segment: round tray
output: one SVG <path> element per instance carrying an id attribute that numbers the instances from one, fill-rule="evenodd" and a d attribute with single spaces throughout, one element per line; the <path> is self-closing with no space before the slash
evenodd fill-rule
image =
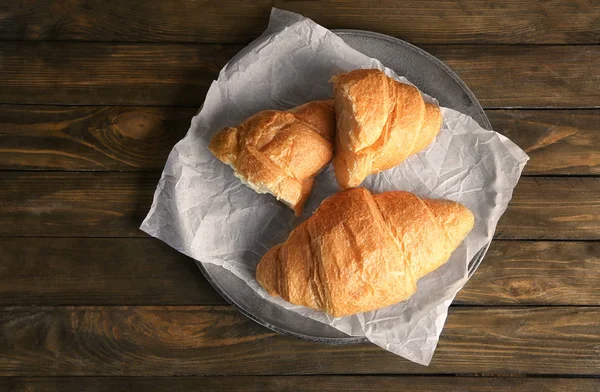
<path id="1" fill-rule="evenodd" d="M 478 101 L 461 79 L 439 60 L 428 53 L 402 40 L 381 34 L 357 30 L 334 30 L 348 45 L 370 57 L 376 58 L 399 75 L 404 76 L 425 93 L 435 97 L 442 106 L 449 107 L 473 117 L 483 128 L 492 129 L 489 121 Z M 269 329 L 287 335 L 312 341 L 334 344 L 346 344 L 366 341 L 363 337 L 355 337 L 349 336 L 329 326 L 284 309 L 263 299 L 243 281 L 230 272 L 219 266 L 196 262 L 206 278 L 219 294 L 246 316 Z M 472 274 L 480 263 L 488 247 L 484 247 L 469 264 L 469 273 Z"/>

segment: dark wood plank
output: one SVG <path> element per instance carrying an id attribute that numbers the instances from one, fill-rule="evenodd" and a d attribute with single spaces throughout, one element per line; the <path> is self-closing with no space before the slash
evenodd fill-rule
<path id="1" fill-rule="evenodd" d="M 111 107 L 78 106 L 0 106 L 0 168 L 18 170 L 28 169 L 103 170 L 155 170 L 163 168 L 168 154 L 175 143 L 184 136 L 197 109 L 191 108 Z"/>
<path id="2" fill-rule="evenodd" d="M 73 173 L 1 172 L 0 177 L 0 227 L 0 236 L 35 236 L 116 237 L 123 236 L 146 237 L 138 228 L 150 208 L 154 191 L 160 177 L 160 173 L 147 173 L 83 172 Z"/>
<path id="3" fill-rule="evenodd" d="M 557 307 L 545 308 L 455 308 L 451 311 L 435 355 L 429 368 L 414 364 L 370 344 L 335 346 L 314 343 L 279 335 L 251 321 L 230 307 L 16 307 L 0 309 L 0 376 L 60 376 L 91 375 L 130 376 L 318 374 L 378 374 L 429 373 L 442 374 L 471 373 L 598 375 L 600 367 L 600 308 Z"/>
<path id="4" fill-rule="evenodd" d="M 600 46 L 464 46 L 442 45 L 425 48 L 453 69 L 466 83 L 486 108 L 513 107 L 536 107 L 540 108 L 561 107 L 600 107 L 600 69 L 596 66 L 600 61 Z"/>
<path id="5" fill-rule="evenodd" d="M 63 238 L 0 238 L 0 305 L 74 305 L 78 304 L 95 305 L 225 305 L 226 301 L 210 286 L 193 260 L 157 240 L 150 238 L 109 239 Z"/>
<path id="6" fill-rule="evenodd" d="M 174 0 L 167 2 L 156 0 L 145 1 L 141 4 L 131 0 L 115 3 L 92 0 L 82 0 L 57 3 L 50 0 L 38 0 L 24 3 L 6 2 L 2 7 L 3 21 L 0 25 L 0 39 L 51 40 L 213 42 L 245 42 L 260 34 L 266 26 L 271 5 L 301 13 L 330 28 L 350 28 L 372 30 L 400 37 L 415 43 L 596 43 L 600 42 L 600 32 L 597 21 L 600 16 L 600 7 L 594 2 L 579 0 L 540 2 L 509 1 L 501 4 L 490 2 L 441 0 L 435 1 L 390 1 L 354 0 L 302 1 L 292 0 L 218 1 L 194 1 Z"/>
<path id="7" fill-rule="evenodd" d="M 596 110 L 488 110 L 486 112 L 495 130 L 505 135 L 527 152 L 531 159 L 525 168 L 524 173 L 537 175 L 552 174 L 584 175 L 593 174 L 600 174 L 600 130 L 598 126 L 600 122 L 600 111 Z"/>
<path id="8" fill-rule="evenodd" d="M 586 178 L 560 177 L 556 178 L 530 177 L 521 179 L 514 192 L 512 201 L 498 224 L 495 237 L 501 239 L 600 239 L 600 178 Z"/>
<path id="9" fill-rule="evenodd" d="M 149 238 L 130 239 L 42 238 L 0 238 L 0 306 L 31 305 L 226 305 L 225 301 L 212 289 L 192 260 L 157 240 Z M 454 303 L 464 305 L 600 305 L 600 290 L 597 283 L 600 279 L 600 242 L 540 242 L 495 240 L 492 244 L 485 260 L 466 286 L 460 291 Z"/>
<path id="10" fill-rule="evenodd" d="M 464 392 L 526 391 L 563 392 L 567 391 L 592 392 L 600 389 L 600 379 L 586 378 L 509 378 L 426 376 L 306 376 L 236 376 L 232 377 L 206 376 L 186 377 L 69 377 L 25 378 L 0 378 L 0 389 L 5 388 L 14 392 L 70 392 L 74 391 L 107 392 L 120 391 L 143 392 L 171 391 L 176 392 L 199 391 L 247 392 L 314 391 L 381 391 L 397 392 L 400 386 L 405 390 L 416 392 L 428 392 L 436 390 L 447 392 L 457 391 Z"/>
<path id="11" fill-rule="evenodd" d="M 510 304 L 527 305 L 600 305 L 600 289 L 598 285 L 600 278 L 600 242 L 528 242 L 495 240 L 492 244 L 483 263 L 467 284 L 456 297 L 455 304 L 502 305 Z"/>
<path id="12" fill-rule="evenodd" d="M 99 105 L 178 105 L 200 107 L 210 84 L 217 76 L 219 71 L 242 46 L 198 45 L 115 44 L 56 42 L 28 43 L 3 42 L 0 48 L 0 103 Z"/>
<path id="13" fill-rule="evenodd" d="M 0 105 L 0 169 L 19 170 L 123 170 L 128 171 L 161 169 L 171 148 L 188 130 L 191 118 L 197 112 L 195 108 L 106 107 L 74 106 Z M 577 175 L 600 174 L 600 133 L 597 128 L 600 118 L 600 110 L 488 110 L 487 113 L 495 130 L 506 135 L 530 154 L 531 160 L 525 168 L 524 174 L 570 174 Z"/>
<path id="14" fill-rule="evenodd" d="M 4 42 L 0 51 L 3 60 L 0 66 L 0 103 L 26 104 L 121 105 L 177 105 L 199 107 L 211 82 L 228 60 L 241 46 L 233 45 L 225 46 L 206 44 L 187 45 L 175 44 L 120 44 L 65 42 Z M 596 66 L 600 60 L 600 46 L 543 46 L 436 45 L 423 47 L 445 62 L 460 75 L 486 107 L 600 107 L 600 69 Z"/>
<path id="15" fill-rule="evenodd" d="M 80 172 L 76 173 L 58 172 L 2 172 L 0 176 L 0 236 L 37 236 L 116 237 L 123 236 L 146 237 L 138 228 L 150 208 L 152 197 L 160 175 L 153 173 Z M 496 238 L 505 239 L 600 239 L 600 178 L 574 177 L 525 177 L 520 180 L 508 209 L 498 224 Z"/>

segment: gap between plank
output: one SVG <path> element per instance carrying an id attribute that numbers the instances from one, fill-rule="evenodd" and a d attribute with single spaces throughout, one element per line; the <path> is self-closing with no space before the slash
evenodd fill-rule
<path id="1" fill-rule="evenodd" d="M 155 108 L 197 108 L 199 111 L 202 105 L 190 105 L 180 104 L 172 105 L 139 104 L 134 103 L 128 104 L 94 104 L 88 103 L 84 104 L 72 103 L 22 103 L 0 102 L 0 106 L 51 106 L 62 107 L 66 106 L 79 107 L 132 107 Z M 600 105 L 595 105 L 593 106 L 575 106 L 571 107 L 565 106 L 528 106 L 524 107 L 518 106 L 488 106 L 481 106 L 485 110 L 522 110 L 520 111 L 535 110 L 571 110 L 575 111 L 580 110 L 595 110 L 600 109 Z"/>
<path id="2" fill-rule="evenodd" d="M 117 40 L 75 40 L 77 39 L 65 40 L 60 39 L 56 40 L 13 39 L 0 38 L 0 43 L 20 43 L 24 44 L 33 43 L 42 43 L 46 44 L 59 43 L 79 43 L 102 44 L 145 45 L 239 45 L 247 45 L 261 36 L 259 34 L 246 41 L 225 42 L 203 41 L 139 41 Z M 419 43 L 409 40 L 405 40 L 398 36 L 381 33 L 377 33 L 401 40 L 417 47 L 428 46 L 454 46 L 458 45 L 473 46 L 512 46 L 510 47 L 529 46 L 545 47 L 552 46 L 599 46 L 600 42 L 582 43 L 565 43 L 561 42 L 553 43 L 515 43 L 493 42 L 456 42 L 452 43 L 444 42 L 434 43 L 436 42 Z M 335 30 L 355 30 L 359 31 L 376 32 L 369 30 L 346 28 L 335 29 L 335 28 L 328 29 L 335 34 Z M 327 29 L 327 26 L 322 26 Z"/>
<path id="3" fill-rule="evenodd" d="M 83 173 L 148 173 L 157 175 L 162 173 L 162 170 L 150 169 L 128 170 L 121 170 L 109 169 L 105 170 L 101 169 L 45 169 L 41 168 L 23 169 L 6 169 L 0 168 L 0 172 L 7 173 Z M 520 178 L 596 178 L 600 177 L 600 173 L 592 174 L 522 174 Z"/>
<path id="4" fill-rule="evenodd" d="M 293 374 L 269 375 L 268 374 L 246 375 L 226 375 L 222 374 L 208 375 L 187 375 L 177 374 L 166 376 L 154 376 L 110 375 L 73 375 L 65 376 L 59 375 L 37 376 L 0 376 L 0 380 L 5 379 L 25 379 L 29 380 L 44 379 L 77 378 L 81 379 L 90 378 L 109 378 L 116 379 L 121 378 L 158 379 L 181 378 L 223 378 L 227 377 L 240 378 L 278 378 L 291 377 L 302 378 L 335 377 L 346 378 L 369 377 L 387 377 L 400 379 L 405 377 L 410 378 L 435 377 L 444 378 L 520 378 L 553 379 L 599 379 L 600 375 L 580 374 L 582 375 L 564 374 L 553 374 L 491 373 L 406 373 L 399 374 L 395 373 L 368 373 L 364 374 L 326 373 L 320 373 L 318 374 L 305 374 L 301 375 Z"/>

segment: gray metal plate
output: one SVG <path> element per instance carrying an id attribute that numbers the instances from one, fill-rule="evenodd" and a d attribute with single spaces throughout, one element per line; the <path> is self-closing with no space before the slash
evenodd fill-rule
<path id="1" fill-rule="evenodd" d="M 404 76 L 424 92 L 436 98 L 442 106 L 449 107 L 471 116 L 484 128 L 491 129 L 491 126 L 481 106 L 466 85 L 443 63 L 423 50 L 396 38 L 376 33 L 356 30 L 334 30 L 348 45 L 369 56 L 378 59 L 386 66 L 392 69 L 399 75 Z M 286 310 L 263 299 L 244 282 L 222 267 L 196 262 L 198 266 L 212 286 L 229 302 L 234 305 L 245 315 L 260 324 L 280 333 L 308 340 L 334 344 L 343 344 L 361 342 L 366 339 L 359 337 L 350 337 L 331 327 Z M 473 273 L 483 258 L 488 247 L 484 247 L 474 258 L 469 265 L 469 274 Z"/>

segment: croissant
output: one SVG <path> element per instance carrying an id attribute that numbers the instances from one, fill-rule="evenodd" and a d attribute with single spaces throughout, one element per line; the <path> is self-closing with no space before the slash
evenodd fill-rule
<path id="1" fill-rule="evenodd" d="M 329 163 L 333 154 L 333 139 L 335 131 L 335 116 L 333 112 L 333 100 L 327 101 L 313 101 L 287 111 L 267 110 L 257 113 L 236 127 L 223 128 L 213 136 L 208 147 L 219 160 L 233 168 L 235 176 L 258 193 L 270 193 L 293 210 L 299 216 L 314 184 L 314 178 L 323 167 Z"/>
<path id="2" fill-rule="evenodd" d="M 376 69 L 362 69 L 339 75 L 333 77 L 335 108 L 337 123 L 336 149 L 333 162 L 337 181 L 342 188 L 358 187 L 368 175 L 392 168 L 402 162 L 409 156 L 422 150 L 432 142 L 441 129 L 442 119 L 439 107 L 425 102 L 415 87 L 398 82 Z"/>
<path id="3" fill-rule="evenodd" d="M 323 311 L 337 317 L 373 310 L 405 300 L 415 293 L 419 279 L 443 265 L 475 224 L 473 214 L 464 206 L 453 201 L 421 199 L 412 193 L 400 191 L 387 192 L 374 195 L 362 187 L 340 192 L 326 199 L 312 216 L 293 230 L 286 241 L 270 249 L 263 257 L 257 267 L 256 277 L 261 286 L 272 296 L 279 296 L 289 302 Z"/>

